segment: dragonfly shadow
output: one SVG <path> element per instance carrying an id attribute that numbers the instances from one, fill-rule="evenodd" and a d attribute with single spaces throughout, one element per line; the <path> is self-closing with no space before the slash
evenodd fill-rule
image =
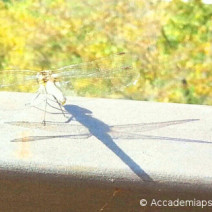
<path id="1" fill-rule="evenodd" d="M 76 105 L 66 105 L 65 107 L 66 113 L 72 116 L 64 123 L 51 122 L 47 122 L 47 126 L 43 126 L 40 122 L 9 122 L 5 124 L 9 124 L 29 128 L 34 128 L 47 131 L 60 132 L 59 135 L 34 136 L 30 136 L 22 138 L 15 139 L 11 142 L 27 142 L 39 140 L 44 140 L 57 138 L 84 139 L 94 136 L 100 141 L 118 157 L 140 178 L 145 181 L 153 181 L 151 177 L 125 152 L 114 142 L 114 139 L 128 139 L 136 140 L 134 139 L 143 140 L 149 140 L 153 141 L 164 140 L 162 141 L 197 143 L 208 144 L 212 145 L 212 142 L 208 141 L 191 139 L 180 138 L 174 137 L 169 137 L 149 135 L 145 135 L 142 133 L 149 131 L 153 131 L 157 129 L 171 126 L 176 125 L 185 124 L 191 122 L 199 121 L 199 119 L 193 119 L 177 120 L 161 122 L 145 123 L 130 124 L 118 125 L 110 126 L 98 119 L 92 116 L 92 111 L 85 108 L 80 107 Z M 81 125 L 74 125 L 71 120 L 74 120 Z M 66 134 L 61 135 L 62 131 Z"/>
<path id="2" fill-rule="evenodd" d="M 127 165 L 135 174 L 143 180 L 146 181 L 153 181 L 152 179 L 138 164 L 128 155 L 115 143 L 109 133 L 110 131 L 110 126 L 109 126 L 103 122 L 92 116 L 92 112 L 90 110 L 80 107 L 76 105 L 66 105 L 65 107 L 66 111 L 70 113 L 73 116 L 66 122 L 70 122 L 73 118 L 78 122 L 87 128 L 91 134 L 97 138 L 100 141 Z"/>

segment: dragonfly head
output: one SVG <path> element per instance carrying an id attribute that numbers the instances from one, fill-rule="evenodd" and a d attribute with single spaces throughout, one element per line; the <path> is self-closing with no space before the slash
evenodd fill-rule
<path id="1" fill-rule="evenodd" d="M 46 84 L 51 78 L 52 73 L 51 70 L 46 70 L 42 71 L 38 73 L 37 73 L 36 77 L 39 84 Z"/>

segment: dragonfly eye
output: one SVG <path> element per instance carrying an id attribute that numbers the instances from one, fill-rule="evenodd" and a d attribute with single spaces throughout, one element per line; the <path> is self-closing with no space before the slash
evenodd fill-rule
<path id="1" fill-rule="evenodd" d="M 36 76 L 38 83 L 46 83 L 48 81 L 47 76 L 45 72 L 39 72 L 39 74 L 38 72 Z"/>

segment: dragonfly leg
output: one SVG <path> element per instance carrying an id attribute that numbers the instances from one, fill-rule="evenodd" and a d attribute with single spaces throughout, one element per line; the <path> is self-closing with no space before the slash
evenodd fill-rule
<path id="1" fill-rule="evenodd" d="M 59 106 L 62 113 L 65 118 L 67 118 L 67 117 L 64 112 L 64 110 L 63 110 L 61 105 L 58 101 L 56 97 L 53 95 L 52 95 Z"/>
<path id="2" fill-rule="evenodd" d="M 40 92 L 39 90 L 38 90 L 35 95 L 31 100 L 30 102 L 25 104 L 25 106 L 32 106 L 34 101 L 39 97 L 41 93 Z"/>
<path id="3" fill-rule="evenodd" d="M 45 103 L 44 116 L 43 122 L 42 122 L 45 127 L 46 124 L 46 115 L 47 101 L 47 92 L 45 87 Z"/>

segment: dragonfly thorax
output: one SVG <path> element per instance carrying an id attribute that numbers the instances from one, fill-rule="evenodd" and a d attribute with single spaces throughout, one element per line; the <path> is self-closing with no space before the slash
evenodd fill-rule
<path id="1" fill-rule="evenodd" d="M 39 84 L 43 84 L 45 85 L 48 81 L 55 82 L 57 79 L 57 74 L 53 74 L 51 70 L 46 70 L 42 71 L 38 73 L 37 73 L 36 77 Z"/>
<path id="2" fill-rule="evenodd" d="M 65 104 L 66 100 L 66 99 L 59 87 L 61 87 L 58 85 L 60 85 L 58 81 L 58 75 L 53 73 L 51 70 L 45 70 L 38 73 L 37 73 L 36 77 L 41 89 L 43 90 L 44 88 L 45 93 L 48 94 L 52 95 L 57 101 L 58 103 L 62 105 Z"/>

